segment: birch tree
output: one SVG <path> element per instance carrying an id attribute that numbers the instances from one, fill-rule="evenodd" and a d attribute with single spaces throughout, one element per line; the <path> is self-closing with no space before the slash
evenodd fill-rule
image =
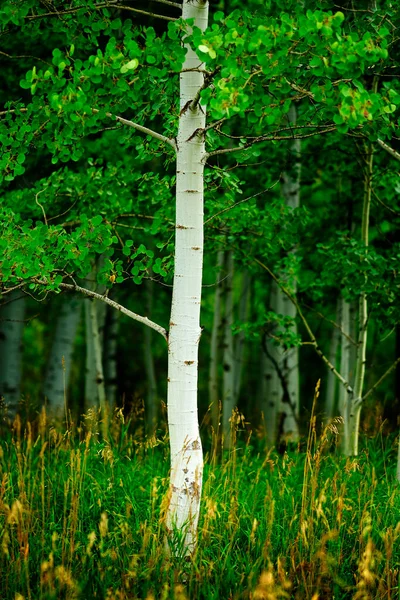
<path id="1" fill-rule="evenodd" d="M 25 303 L 25 296 L 18 290 L 16 290 L 8 296 L 0 307 L 0 395 L 3 399 L 6 405 L 8 415 L 11 420 L 16 416 L 21 396 L 22 362 L 22 338 L 24 325 Z"/>

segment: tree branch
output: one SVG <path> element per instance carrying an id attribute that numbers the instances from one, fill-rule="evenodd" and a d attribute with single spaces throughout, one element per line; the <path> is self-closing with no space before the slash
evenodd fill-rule
<path id="1" fill-rule="evenodd" d="M 125 5 L 120 4 L 118 1 L 109 0 L 108 2 L 100 3 L 96 4 L 89 8 L 93 8 L 96 10 L 109 7 L 114 7 L 134 12 L 169 21 L 175 21 L 175 18 L 157 14 L 152 12 L 133 8 Z M 60 11 L 49 12 L 35 15 L 28 15 L 24 18 L 29 21 L 52 16 L 57 16 L 73 14 L 83 9 L 87 8 L 84 4 L 76 7 Z M 175 3 L 168 3 L 169 4 L 175 5 Z M 178 3 L 177 6 L 181 7 Z M 166 0 L 162 3 L 166 3 Z"/>
<path id="2" fill-rule="evenodd" d="M 144 317 L 133 312 L 111 299 L 104 295 L 99 294 L 95 292 L 79 286 L 75 284 L 60 283 L 60 288 L 70 291 L 77 292 L 105 303 L 124 314 L 130 318 L 143 324 L 158 332 L 168 343 L 168 333 L 165 328 L 152 321 L 146 317 Z M 34 278 L 33 277 L 32 282 L 42 285 L 47 285 L 48 282 Z"/>
<path id="3" fill-rule="evenodd" d="M 119 122 L 123 124 L 133 128 L 147 135 L 149 135 L 158 140 L 168 144 L 176 151 L 176 144 L 174 140 L 156 132 L 144 126 L 140 125 L 122 117 L 114 115 L 110 112 L 106 112 L 106 116 L 115 119 Z M 92 108 L 93 113 L 97 113 L 101 112 L 98 109 Z"/>
<path id="4" fill-rule="evenodd" d="M 232 205 L 227 207 L 216 213 L 203 222 L 205 226 L 209 221 L 210 221 L 220 215 L 234 208 L 244 202 L 259 196 L 271 190 L 272 189 L 279 183 L 280 179 L 278 179 L 272 186 L 253 195 L 245 198 L 238 201 Z"/>
<path id="5" fill-rule="evenodd" d="M 281 136 L 269 136 L 261 136 L 256 138 L 240 147 L 228 148 L 219 149 L 211 152 L 206 155 L 206 160 L 213 156 L 246 150 L 254 144 L 259 143 L 265 141 L 290 141 L 296 139 L 303 139 L 312 137 L 318 135 L 331 132 L 336 130 L 336 127 L 329 127 L 321 131 L 317 131 L 313 133 L 303 135 Z"/>
<path id="6" fill-rule="evenodd" d="M 399 356 L 396 360 L 387 370 L 381 377 L 366 393 L 362 398 L 362 402 L 375 391 L 375 390 L 381 383 L 396 367 L 400 362 L 400 358 Z"/>
<path id="7" fill-rule="evenodd" d="M 282 291 L 294 305 L 301 320 L 308 334 L 311 341 L 310 343 L 323 361 L 334 374 L 342 383 L 349 394 L 353 394 L 353 390 L 350 385 L 336 369 L 322 351 L 319 346 L 314 334 L 302 312 L 297 300 L 279 280 L 274 273 L 270 270 L 268 266 L 258 259 L 254 257 L 253 260 L 260 266 L 267 271 L 274 281 L 275 281 Z"/>
<path id="8" fill-rule="evenodd" d="M 380 146 L 385 150 L 393 157 L 399 161 L 400 161 L 400 153 L 387 144 L 382 140 L 378 138 L 377 141 Z"/>

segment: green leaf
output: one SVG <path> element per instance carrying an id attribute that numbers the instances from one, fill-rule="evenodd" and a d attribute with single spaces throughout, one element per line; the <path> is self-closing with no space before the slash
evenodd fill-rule
<path id="1" fill-rule="evenodd" d="M 131 70 L 135 70 L 138 66 L 139 65 L 139 61 L 135 58 L 121 66 L 120 71 L 121 73 L 125 73 Z"/>

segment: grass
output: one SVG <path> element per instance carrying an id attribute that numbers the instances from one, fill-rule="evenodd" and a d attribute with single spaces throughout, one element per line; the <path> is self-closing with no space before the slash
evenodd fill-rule
<path id="1" fill-rule="evenodd" d="M 400 509 L 399 486 L 395 479 L 395 444 L 378 438 L 368 441 L 359 458 L 346 459 L 335 452 L 335 426 L 326 429 L 320 438 L 311 430 L 306 451 L 291 448 L 281 456 L 264 448 L 262 440 L 238 442 L 233 451 L 218 459 L 211 453 L 206 459 L 198 548 L 191 563 L 165 556 L 163 527 L 168 485 L 168 445 L 166 440 L 132 434 L 120 414 L 113 421 L 108 441 L 101 441 L 93 421 L 84 428 L 71 427 L 65 432 L 48 426 L 43 415 L 35 425 L 16 426 L 12 435 L 3 433 L 0 444 L 0 598 L 4 600 L 103 599 L 114 600 L 143 599 L 248 600 L 309 599 L 396 600 L 399 596 L 400 542 Z"/>

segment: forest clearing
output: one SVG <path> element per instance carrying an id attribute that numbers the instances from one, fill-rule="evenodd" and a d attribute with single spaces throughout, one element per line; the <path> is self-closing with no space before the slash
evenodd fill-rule
<path id="1" fill-rule="evenodd" d="M 218 0 L 3 0 L 0 9 L 0 511 L 0 600 L 100 599 L 309 599 L 396 600 L 400 590 L 400 135 L 400 8 L 391 0 L 275 0 Z"/>

